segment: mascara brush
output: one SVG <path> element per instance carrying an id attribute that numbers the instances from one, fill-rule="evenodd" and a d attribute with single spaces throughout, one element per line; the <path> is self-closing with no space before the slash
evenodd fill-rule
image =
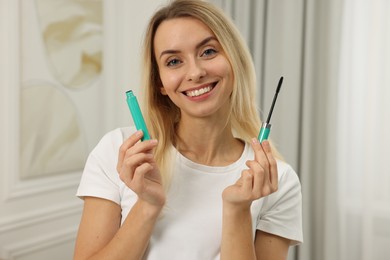
<path id="1" fill-rule="evenodd" d="M 267 119 L 262 125 L 258 136 L 258 141 L 259 139 L 260 143 L 265 140 L 267 140 L 270 133 L 271 126 L 270 122 L 274 107 L 280 90 L 283 82 L 283 77 L 281 77 L 278 84 L 273 100 L 269 113 Z"/>

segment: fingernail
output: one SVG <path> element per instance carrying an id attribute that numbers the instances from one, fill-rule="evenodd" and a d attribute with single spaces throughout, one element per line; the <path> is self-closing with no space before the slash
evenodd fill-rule
<path id="1" fill-rule="evenodd" d="M 135 131 L 137 132 L 135 133 L 137 137 L 143 136 L 141 135 L 143 134 L 142 130 L 137 130 L 139 131 Z"/>
<path id="2" fill-rule="evenodd" d="M 270 145 L 268 140 L 264 140 L 262 143 L 262 145 L 268 152 L 270 149 Z"/>
<path id="3" fill-rule="evenodd" d="M 256 138 L 252 138 L 252 143 L 254 144 L 258 144 L 259 142 L 260 141 Z"/>

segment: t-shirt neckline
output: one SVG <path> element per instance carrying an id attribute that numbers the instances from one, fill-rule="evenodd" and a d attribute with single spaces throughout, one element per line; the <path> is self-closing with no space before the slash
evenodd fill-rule
<path id="1" fill-rule="evenodd" d="M 228 165 L 224 166 L 210 166 L 201 164 L 194 162 L 183 155 L 173 146 L 172 147 L 174 151 L 175 154 L 177 154 L 177 160 L 182 164 L 190 168 L 208 173 L 226 173 L 233 170 L 237 168 L 242 168 L 242 165 L 245 164 L 245 163 L 248 158 L 248 154 L 250 151 L 250 147 L 247 142 L 244 142 L 244 148 L 240 158 L 234 162 Z"/>

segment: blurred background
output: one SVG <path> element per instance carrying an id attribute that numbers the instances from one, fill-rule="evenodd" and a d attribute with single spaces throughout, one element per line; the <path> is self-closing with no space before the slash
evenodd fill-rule
<path id="1" fill-rule="evenodd" d="M 258 83 L 257 98 L 260 116 L 264 118 L 270 106 L 277 82 L 284 75 L 284 82 L 272 119 L 273 128 L 271 138 L 299 175 L 302 184 L 303 204 L 304 243 L 290 250 L 289 260 L 390 260 L 390 168 L 386 161 L 390 144 L 390 0 L 209 0 L 225 10 L 239 28 L 251 51 L 256 68 Z M 105 132 L 132 123 L 125 101 L 125 90 L 132 89 L 141 96 L 143 91 L 140 81 L 140 54 L 143 34 L 148 20 L 154 11 L 168 0 L 141 1 L 119 0 L 0 0 L 0 260 L 72 259 L 74 243 L 83 203 L 75 195 L 86 157 Z"/>

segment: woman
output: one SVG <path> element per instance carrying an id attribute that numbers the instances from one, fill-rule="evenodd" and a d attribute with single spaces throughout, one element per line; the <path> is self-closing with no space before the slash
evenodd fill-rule
<path id="1" fill-rule="evenodd" d="M 162 8 L 152 17 L 146 33 L 144 56 L 145 115 L 150 133 L 155 139 L 140 142 L 143 133 L 132 128 L 121 128 L 108 133 L 91 153 L 87 162 L 77 195 L 84 199 L 84 209 L 76 244 L 75 259 L 286 259 L 289 246 L 302 242 L 301 219 L 301 197 L 299 180 L 291 167 L 283 161 L 267 140 L 261 143 L 256 139 L 260 126 L 254 100 L 255 76 L 250 55 L 237 30 L 221 11 L 206 2 L 194 0 L 177 0 Z"/>

